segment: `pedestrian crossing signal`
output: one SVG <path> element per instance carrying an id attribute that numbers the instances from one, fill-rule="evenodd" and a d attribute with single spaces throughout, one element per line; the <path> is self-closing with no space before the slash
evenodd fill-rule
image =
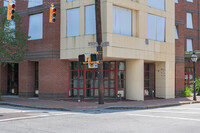
<path id="1" fill-rule="evenodd" d="M 97 54 L 90 54 L 89 57 L 89 62 L 94 62 L 98 61 Z"/>
<path id="2" fill-rule="evenodd" d="M 87 62 L 87 56 L 84 54 L 80 55 L 79 56 L 79 62 L 81 63 L 83 63 Z"/>

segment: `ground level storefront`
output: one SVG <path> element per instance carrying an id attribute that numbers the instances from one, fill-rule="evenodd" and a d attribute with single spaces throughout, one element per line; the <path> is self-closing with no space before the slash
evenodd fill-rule
<path id="1" fill-rule="evenodd" d="M 94 98 L 98 97 L 98 74 L 97 69 L 88 68 L 88 65 L 81 64 L 76 61 L 56 60 L 43 60 L 41 61 L 25 61 L 18 64 L 14 64 L 5 66 L 6 67 L 1 66 L 0 73 L 0 87 L 2 94 L 11 94 L 18 95 L 24 97 L 28 97 L 39 96 L 39 98 Z M 173 85 L 174 81 L 167 79 L 166 68 L 167 63 L 161 62 L 144 62 L 144 60 L 123 60 L 121 61 L 104 61 L 103 63 L 104 73 L 103 77 L 104 83 L 104 94 L 105 98 L 117 98 L 121 96 L 126 99 L 135 100 L 144 100 L 144 97 L 149 97 L 154 96 L 164 98 L 174 98 Z M 167 84 L 167 82 L 172 82 L 172 84 Z"/>

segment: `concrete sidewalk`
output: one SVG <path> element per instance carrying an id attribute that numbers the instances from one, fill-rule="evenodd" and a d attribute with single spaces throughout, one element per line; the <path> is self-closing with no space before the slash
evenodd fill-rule
<path id="1" fill-rule="evenodd" d="M 97 101 L 77 102 L 73 101 L 55 100 L 41 100 L 34 98 L 22 98 L 10 96 L 4 96 L 2 97 L 3 101 L 0 101 L 0 105 L 9 105 L 23 107 L 35 108 L 39 109 L 58 110 L 66 111 L 77 110 L 99 109 L 141 109 L 156 108 L 160 107 L 173 106 L 185 104 L 200 103 L 200 98 L 198 95 L 197 97 L 197 101 L 193 101 L 192 99 L 194 98 L 190 97 L 186 97 L 188 98 L 182 97 L 181 97 L 173 99 L 159 99 L 140 101 L 111 101 L 107 102 L 105 99 L 105 104 L 101 105 L 98 104 Z"/>

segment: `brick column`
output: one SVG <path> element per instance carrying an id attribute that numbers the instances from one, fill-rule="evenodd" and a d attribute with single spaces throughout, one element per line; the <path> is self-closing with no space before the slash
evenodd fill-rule
<path id="1" fill-rule="evenodd" d="M 19 96 L 24 97 L 30 97 L 34 96 L 35 80 L 35 62 L 28 61 L 24 61 L 19 63 Z"/>
<path id="2" fill-rule="evenodd" d="M 68 63 L 69 65 L 68 61 L 64 60 L 56 59 L 52 59 L 54 60 L 40 60 L 39 63 L 39 98 L 66 98 L 68 95 L 68 70 L 69 68 Z"/>
<path id="3" fill-rule="evenodd" d="M 177 82 L 175 82 L 176 88 L 176 96 L 181 96 L 182 92 L 184 91 L 185 85 L 185 64 L 183 63 L 176 63 L 176 77 L 175 81 Z"/>
<path id="4" fill-rule="evenodd" d="M 7 69 L 7 65 L 5 66 L 0 66 L 0 91 L 3 95 L 7 94 L 7 73 L 8 75 Z"/>

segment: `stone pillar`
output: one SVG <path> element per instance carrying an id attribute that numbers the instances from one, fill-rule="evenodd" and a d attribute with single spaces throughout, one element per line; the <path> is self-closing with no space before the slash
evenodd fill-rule
<path id="1" fill-rule="evenodd" d="M 0 91 L 3 95 L 7 94 L 7 73 L 8 75 L 7 65 L 5 66 L 1 66 L 0 64 Z"/>
<path id="2" fill-rule="evenodd" d="M 126 63 L 126 99 L 133 100 L 144 100 L 144 60 L 127 60 Z"/>
<path id="3" fill-rule="evenodd" d="M 69 82 L 68 80 L 69 74 L 68 76 L 69 70 L 69 65 L 68 61 L 64 60 L 57 59 L 54 59 L 50 60 L 40 60 L 39 63 L 39 98 L 47 99 L 52 98 L 67 98 L 68 94 L 68 87 L 69 89 L 68 82 Z"/>
<path id="4" fill-rule="evenodd" d="M 155 63 L 156 65 L 156 97 L 164 98 L 168 99 L 171 98 L 175 98 L 175 63 L 173 62 L 157 62 Z"/>
<path id="5" fill-rule="evenodd" d="M 35 84 L 35 62 L 28 61 L 24 61 L 19 63 L 19 96 L 24 97 L 30 97 L 34 96 Z"/>

